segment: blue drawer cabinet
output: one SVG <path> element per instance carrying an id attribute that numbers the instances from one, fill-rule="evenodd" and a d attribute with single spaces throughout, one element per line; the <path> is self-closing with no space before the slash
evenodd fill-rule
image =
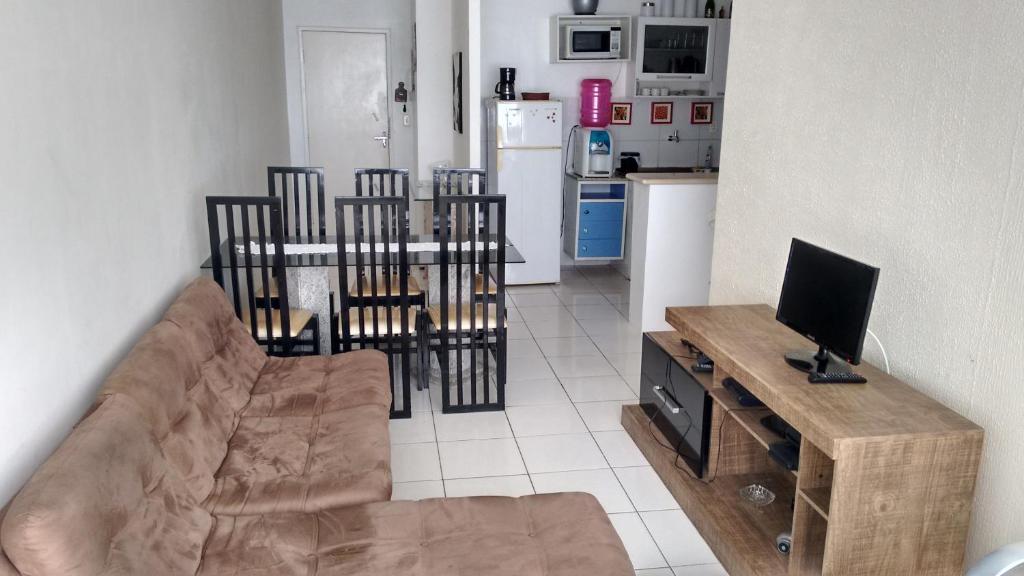
<path id="1" fill-rule="evenodd" d="M 626 196 L 630 186 L 628 181 L 615 179 L 586 179 L 566 174 L 563 202 L 565 221 L 563 237 L 563 247 L 566 253 L 576 260 L 621 260 L 624 255 L 626 211 Z"/>
<path id="2" fill-rule="evenodd" d="M 578 245 L 577 259 L 591 258 L 604 259 L 621 259 L 623 246 L 621 239 L 592 239 L 588 240 L 580 239 Z"/>
<path id="3" fill-rule="evenodd" d="M 579 225 L 578 236 L 579 240 L 600 239 L 619 239 L 622 233 L 622 229 L 623 223 L 621 219 L 612 221 L 581 221 Z"/>
<path id="4" fill-rule="evenodd" d="M 580 222 L 605 221 L 616 221 L 622 223 L 625 209 L 624 202 L 580 202 Z"/>

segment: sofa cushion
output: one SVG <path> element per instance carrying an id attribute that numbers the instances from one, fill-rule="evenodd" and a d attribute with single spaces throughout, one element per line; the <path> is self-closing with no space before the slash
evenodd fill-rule
<path id="1" fill-rule="evenodd" d="M 201 279 L 190 284 L 168 310 L 165 319 L 144 335 L 108 379 L 99 395 L 99 401 L 117 393 L 129 396 L 142 408 L 168 460 L 186 479 L 198 502 L 206 499 L 214 488 L 214 474 L 226 457 L 228 442 L 237 424 L 240 413 L 249 402 L 250 393 L 266 360 L 266 356 L 237 320 L 222 289 L 212 281 Z"/>
<path id="2" fill-rule="evenodd" d="M 375 350 L 362 350 L 327 357 L 319 356 L 310 357 L 268 358 L 253 389 L 250 401 L 244 412 L 243 416 L 308 416 L 368 405 L 391 409 L 391 393 L 387 355 Z"/>
<path id="3" fill-rule="evenodd" d="M 606 513 L 591 495 L 574 493 L 531 496 L 516 499 L 493 497 L 437 499 L 414 502 L 385 502 L 307 514 L 218 518 L 208 543 L 200 576 L 230 573 L 244 576 L 269 575 L 369 576 L 403 574 L 414 576 L 633 576 L 633 568 Z"/>
<path id="4" fill-rule="evenodd" d="M 214 492 L 204 505 L 216 514 L 259 514 L 273 512 L 312 512 L 324 509 L 389 499 L 391 492 L 389 418 L 388 408 L 373 404 L 311 416 L 243 417 L 230 442 L 227 457 L 217 474 Z"/>
<path id="5" fill-rule="evenodd" d="M 91 414 L 41 467 L 13 501 L 0 531 L 3 549 L 17 570 L 26 575 L 173 574 L 194 574 L 199 567 L 203 545 L 211 529 L 212 517 L 199 505 L 186 488 L 184 480 L 165 461 L 140 408 L 129 398 L 112 396 Z"/>

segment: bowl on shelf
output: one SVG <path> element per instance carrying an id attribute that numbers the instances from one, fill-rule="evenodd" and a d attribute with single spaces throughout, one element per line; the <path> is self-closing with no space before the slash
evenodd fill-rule
<path id="1" fill-rule="evenodd" d="M 766 487 L 760 484 L 752 484 L 743 488 L 739 491 L 740 496 L 752 504 L 759 507 L 767 506 L 774 502 L 775 498 L 775 494 Z"/>
<path id="2" fill-rule="evenodd" d="M 596 14 L 600 0 L 572 0 L 572 5 L 575 15 L 592 15 Z"/>

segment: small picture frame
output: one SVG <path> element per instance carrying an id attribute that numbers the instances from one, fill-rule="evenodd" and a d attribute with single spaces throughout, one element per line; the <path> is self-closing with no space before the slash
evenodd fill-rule
<path id="1" fill-rule="evenodd" d="M 673 102 L 653 102 L 651 105 L 651 124 L 671 124 L 673 121 Z"/>
<path id="2" fill-rule="evenodd" d="M 713 124 L 713 102 L 693 102 L 691 108 L 691 124 Z"/>
<path id="3" fill-rule="evenodd" d="M 632 125 L 632 111 L 633 107 L 632 103 L 611 103 L 611 124 L 616 125 Z"/>

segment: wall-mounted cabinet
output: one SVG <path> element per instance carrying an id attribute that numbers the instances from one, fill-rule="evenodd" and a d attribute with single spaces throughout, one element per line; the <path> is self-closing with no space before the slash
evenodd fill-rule
<path id="1" fill-rule="evenodd" d="M 716 19 L 664 18 L 640 18 L 637 39 L 637 69 L 636 78 L 641 81 L 667 80 L 704 81 L 712 78 L 715 47 Z"/>
<path id="2" fill-rule="evenodd" d="M 634 29 L 632 16 L 601 15 L 583 16 L 554 16 L 551 21 L 551 63 L 622 62 L 631 61 Z"/>
<path id="3" fill-rule="evenodd" d="M 635 33 L 636 40 L 635 61 L 630 65 L 631 83 L 636 97 L 674 97 L 703 98 L 724 96 L 731 24 L 731 20 L 695 18 L 640 18 L 636 20 Z M 653 94 L 645 93 L 645 89 L 653 89 Z"/>

